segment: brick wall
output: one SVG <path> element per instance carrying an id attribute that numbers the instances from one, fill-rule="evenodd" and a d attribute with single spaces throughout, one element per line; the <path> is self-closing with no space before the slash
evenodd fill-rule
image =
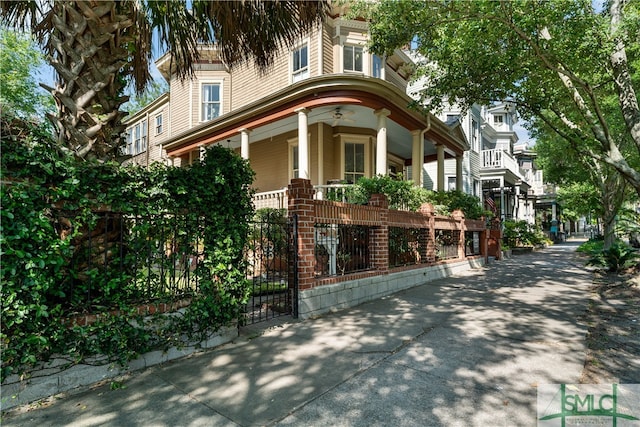
<path id="1" fill-rule="evenodd" d="M 357 304 L 433 279 L 446 276 L 459 270 L 481 265 L 486 261 L 488 236 L 484 221 L 467 221 L 461 211 L 455 211 L 451 217 L 436 216 L 432 205 L 424 204 L 418 212 L 401 212 L 388 209 L 388 203 L 384 195 L 374 195 L 367 206 L 352 205 L 344 203 L 313 199 L 314 191 L 311 181 L 303 179 L 292 179 L 288 189 L 288 212 L 291 217 L 297 216 L 297 275 L 301 318 Z M 369 226 L 370 269 L 350 274 L 319 277 L 315 274 L 315 223 L 361 225 Z M 389 226 L 428 229 L 426 261 L 419 264 L 393 268 L 389 267 Z M 435 247 L 435 229 L 459 230 L 458 258 L 436 262 Z M 465 257 L 465 231 L 480 231 L 481 256 Z"/>

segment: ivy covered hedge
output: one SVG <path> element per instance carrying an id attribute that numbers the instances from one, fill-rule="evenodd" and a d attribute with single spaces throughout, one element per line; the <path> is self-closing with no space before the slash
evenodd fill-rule
<path id="1" fill-rule="evenodd" d="M 1 381 L 53 356 L 67 358 L 70 364 L 91 360 L 127 362 L 144 351 L 178 345 L 182 340 L 199 341 L 236 319 L 249 294 L 242 270 L 242 256 L 253 211 L 250 187 L 254 177 L 248 163 L 227 149 L 215 147 L 208 150 L 203 160 L 186 169 L 156 164 L 149 169 L 112 163 L 76 162 L 59 150 L 48 136 L 21 123 L 4 121 L 2 125 L 1 248 L 2 261 L 0 271 L 2 305 L 0 339 L 2 358 Z M 178 316 L 148 315 L 138 309 L 141 303 L 170 303 L 187 297 L 190 303 Z M 196 286 L 183 286 L 179 293 L 168 292 L 167 277 L 183 271 Z M 178 271 L 176 245 L 181 245 L 183 258 L 190 254 L 195 263 Z M 72 320 L 87 313 L 95 315 L 93 324 L 81 324 Z M 101 262 L 90 262 L 93 253 L 99 246 Z M 106 234 L 112 235 L 115 246 L 107 246 Z"/>

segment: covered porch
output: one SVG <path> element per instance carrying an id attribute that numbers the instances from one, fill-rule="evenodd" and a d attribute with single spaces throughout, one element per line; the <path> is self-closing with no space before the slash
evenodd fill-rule
<path id="1" fill-rule="evenodd" d="M 460 129 L 451 128 L 429 113 L 413 107 L 412 99 L 395 86 L 383 80 L 361 76 L 340 74 L 317 77 L 298 82 L 268 97 L 239 108 L 180 134 L 164 143 L 163 147 L 174 164 L 185 165 L 198 159 L 203 149 L 212 144 L 220 144 L 235 150 L 249 162 L 256 175 L 254 186 L 262 199 L 282 200 L 284 190 L 292 178 L 309 179 L 316 188 L 320 198 L 326 185 L 355 183 L 360 177 L 387 175 L 410 180 L 417 186 L 423 186 L 423 164 L 434 157 L 438 162 L 437 190 L 444 191 L 444 160 L 451 157 L 457 160 L 457 186 L 462 189 L 462 158 L 469 145 Z M 287 202 L 278 202 L 283 208 Z"/>

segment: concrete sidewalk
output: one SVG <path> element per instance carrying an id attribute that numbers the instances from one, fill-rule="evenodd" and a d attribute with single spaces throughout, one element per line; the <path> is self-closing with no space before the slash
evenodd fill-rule
<path id="1" fill-rule="evenodd" d="M 569 242 L 540 251 L 492 263 L 484 268 L 426 284 L 364 305 L 304 322 L 292 321 L 273 327 L 260 335 L 248 330 L 233 344 L 133 374 L 115 391 L 107 385 L 57 400 L 53 404 L 22 413 L 4 415 L 2 426 L 250 426 L 267 425 L 298 426 L 535 426 L 537 384 L 579 382 L 584 361 L 586 326 L 577 321 L 587 308 L 591 276 L 575 253 L 576 243 Z"/>

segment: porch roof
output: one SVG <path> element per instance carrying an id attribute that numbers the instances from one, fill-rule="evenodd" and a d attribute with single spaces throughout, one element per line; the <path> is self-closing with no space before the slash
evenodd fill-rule
<path id="1" fill-rule="evenodd" d="M 372 112 L 383 108 L 389 111 L 388 122 L 388 150 L 403 158 L 411 158 L 411 146 L 405 142 L 412 140 L 408 136 L 411 131 L 428 129 L 424 139 L 430 142 L 425 148 L 425 157 L 436 152 L 432 144 L 443 144 L 450 155 L 460 154 L 470 148 L 463 134 L 442 122 L 429 112 L 421 110 L 408 95 L 392 84 L 380 79 L 359 75 L 332 74 L 307 79 L 288 86 L 281 90 L 188 130 L 166 140 L 163 145 L 169 156 L 178 156 L 202 146 L 224 141 L 234 148 L 240 146 L 240 132 L 244 129 L 252 131 L 252 140 L 260 140 L 276 133 L 281 133 L 297 129 L 297 110 L 301 108 L 309 109 L 309 125 L 319 122 L 336 122 L 332 115 L 337 106 L 350 114 L 346 120 L 354 122 L 359 127 L 376 129 L 376 117 Z"/>

